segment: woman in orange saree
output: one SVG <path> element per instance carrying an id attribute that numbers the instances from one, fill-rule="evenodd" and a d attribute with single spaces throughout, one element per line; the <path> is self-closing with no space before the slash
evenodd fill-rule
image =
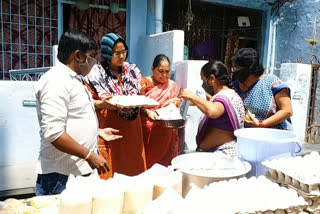
<path id="1" fill-rule="evenodd" d="M 179 140 L 178 135 L 178 130 L 164 127 L 157 125 L 154 121 L 157 117 L 156 109 L 171 102 L 177 102 L 181 101 L 177 97 L 179 93 L 180 89 L 176 83 L 169 79 L 171 74 L 170 67 L 170 62 L 168 57 L 162 54 L 155 57 L 152 67 L 153 76 L 144 77 L 142 78 L 141 91 L 142 94 L 159 102 L 161 106 L 145 109 L 142 118 L 143 133 L 146 157 L 147 164 L 147 168 L 151 167 L 156 163 L 166 166 L 170 165 L 172 159 L 178 155 Z"/>
<path id="2" fill-rule="evenodd" d="M 111 170 L 99 176 L 105 180 L 113 176 L 115 172 L 131 176 L 138 175 L 146 170 L 146 165 L 141 120 L 139 108 L 125 108 L 119 109 L 109 101 L 110 97 L 120 95 L 139 95 L 141 91 L 141 76 L 140 71 L 136 65 L 131 63 L 126 62 L 128 48 L 123 38 L 116 34 L 112 33 L 108 33 L 102 38 L 101 49 L 103 60 L 100 65 L 95 65 L 87 77 L 87 84 L 93 96 L 95 106 L 97 110 L 97 114 L 99 123 L 99 127 L 112 127 L 119 130 L 119 135 L 123 136 L 122 138 L 108 142 L 99 137 L 98 148 L 100 153 L 107 161 Z"/>

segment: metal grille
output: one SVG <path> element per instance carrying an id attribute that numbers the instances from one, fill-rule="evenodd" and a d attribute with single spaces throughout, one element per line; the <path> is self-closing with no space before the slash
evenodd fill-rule
<path id="1" fill-rule="evenodd" d="M 320 61 L 318 60 L 316 56 L 312 56 L 310 62 L 312 66 L 312 74 L 310 84 L 311 84 L 310 89 L 310 94 L 308 114 L 308 118 L 306 132 L 306 142 L 311 143 L 320 143 L 320 137 L 319 133 L 320 123 L 320 108 L 318 100 L 318 96 L 320 95 L 318 86 L 319 76 Z M 298 63 L 302 61 L 302 59 L 298 59 Z"/>
<path id="2" fill-rule="evenodd" d="M 186 22 L 186 16 L 188 5 L 188 1 L 184 0 L 177 0 L 173 1 L 165 1 L 164 20 L 164 27 L 165 31 L 176 29 L 184 30 L 185 34 L 185 43 L 188 49 L 188 53 L 189 59 L 196 60 L 212 60 L 212 59 L 229 62 L 228 59 L 233 52 L 239 48 L 246 47 L 251 47 L 259 50 L 260 46 L 262 15 L 261 11 L 246 8 L 234 7 L 210 3 L 203 1 L 192 1 L 192 12 L 194 16 L 190 29 Z M 242 28 L 238 26 L 237 17 L 242 15 L 243 13 L 250 17 L 251 26 L 249 27 Z"/>
<path id="3" fill-rule="evenodd" d="M 58 43 L 58 27 L 57 0 L 0 0 L 0 22 L 1 26 L 0 39 L 1 50 L 0 57 L 1 62 L 0 67 L 0 79 L 10 79 L 9 70 L 18 70 L 34 68 L 47 67 L 52 66 L 52 46 Z"/>
<path id="4" fill-rule="evenodd" d="M 39 80 L 42 75 L 52 67 L 43 67 L 41 68 L 26 69 L 20 70 L 9 70 L 10 78 L 10 80 L 19 81 L 35 81 Z"/>

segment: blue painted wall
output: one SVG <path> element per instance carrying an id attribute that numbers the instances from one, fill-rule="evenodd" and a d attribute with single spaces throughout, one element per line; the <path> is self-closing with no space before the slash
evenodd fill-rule
<path id="1" fill-rule="evenodd" d="M 253 9 L 259 9 L 263 10 L 268 9 L 268 4 L 264 1 L 266 0 L 202 0 L 200 1 L 207 2 L 217 3 L 221 4 L 234 6 L 245 7 Z M 269 2 L 274 2 L 270 0 Z"/>
<path id="2" fill-rule="evenodd" d="M 320 55 L 320 48 L 319 46 L 313 49 L 309 43 L 304 39 L 312 37 L 313 27 L 315 18 L 318 14 L 318 21 L 317 26 L 318 36 L 320 39 L 320 27 L 319 29 L 320 22 L 320 18 L 319 14 L 320 8 L 320 0 L 301 0 L 294 2 L 290 3 L 286 3 L 280 10 L 279 17 L 274 19 L 279 22 L 277 23 L 276 46 L 276 57 L 275 62 L 276 68 L 280 68 L 281 63 L 288 62 L 296 62 L 298 57 L 300 56 L 304 59 L 308 59 L 304 62 L 309 63 L 310 56 L 314 54 L 316 55 Z"/>
<path id="3" fill-rule="evenodd" d="M 281 8 L 279 16 L 275 21 L 278 21 L 276 35 L 276 39 L 275 48 L 276 52 L 275 61 L 275 65 L 276 69 L 280 68 L 281 63 L 288 62 L 296 62 L 298 57 L 302 57 L 304 59 L 304 63 L 309 64 L 311 60 L 309 60 L 312 55 L 316 55 L 320 59 L 320 43 L 315 48 L 311 48 L 311 45 L 304 39 L 312 37 L 315 18 L 317 15 L 317 37 L 320 38 L 320 17 L 319 13 L 320 9 L 320 0 L 299 0 L 295 2 L 287 3 Z M 320 106 L 318 101 L 316 101 L 315 112 L 315 118 L 318 123 L 320 123 Z M 316 100 L 320 100 L 320 82 L 319 80 L 316 94 L 317 94 Z"/>
<path id="4" fill-rule="evenodd" d="M 148 35 L 155 34 L 156 30 L 155 29 L 155 0 L 148 0 L 147 15 L 147 33 Z"/>
<path id="5" fill-rule="evenodd" d="M 143 47 L 143 45 L 142 41 L 146 35 L 147 29 L 147 7 L 148 5 L 147 1 L 149 0 L 127 0 L 127 16 L 126 23 L 127 25 L 126 30 L 127 28 L 126 38 L 129 49 L 129 54 L 128 61 L 132 62 L 134 63 L 138 61 L 137 59 L 139 56 Z"/>

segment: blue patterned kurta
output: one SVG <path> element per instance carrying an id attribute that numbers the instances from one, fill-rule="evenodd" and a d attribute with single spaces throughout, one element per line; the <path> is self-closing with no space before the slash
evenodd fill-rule
<path id="1" fill-rule="evenodd" d="M 239 81 L 234 81 L 233 84 L 237 93 L 239 94 L 243 101 L 246 109 L 250 110 L 255 116 L 259 121 L 264 120 L 270 117 L 276 113 L 278 109 L 274 98 L 277 93 L 283 89 L 288 89 L 290 95 L 290 90 L 288 86 L 281 81 L 278 77 L 272 74 L 268 74 L 251 86 L 247 91 L 243 92 L 240 90 Z M 290 119 L 284 121 L 279 124 L 272 127 L 271 128 L 283 129 L 288 130 L 292 130 L 292 126 L 290 120 Z"/>

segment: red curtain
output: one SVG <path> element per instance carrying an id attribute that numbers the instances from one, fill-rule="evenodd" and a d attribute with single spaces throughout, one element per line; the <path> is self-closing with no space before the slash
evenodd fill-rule
<path id="1" fill-rule="evenodd" d="M 224 62 L 227 67 L 230 68 L 231 68 L 230 59 L 233 55 L 239 48 L 239 33 L 238 33 L 234 31 L 231 31 L 228 33 L 227 40 L 225 54 Z"/>
<path id="2" fill-rule="evenodd" d="M 101 38 L 107 33 L 113 32 L 118 34 L 125 38 L 126 34 L 126 13 L 123 11 L 119 11 L 118 13 L 114 14 L 109 10 L 98 8 L 90 8 L 86 10 L 79 10 L 76 6 L 72 6 L 70 11 L 69 28 L 74 29 L 81 30 L 88 33 L 96 40 L 98 44 L 98 48 L 100 49 Z M 100 54 L 100 50 L 98 53 Z"/>

